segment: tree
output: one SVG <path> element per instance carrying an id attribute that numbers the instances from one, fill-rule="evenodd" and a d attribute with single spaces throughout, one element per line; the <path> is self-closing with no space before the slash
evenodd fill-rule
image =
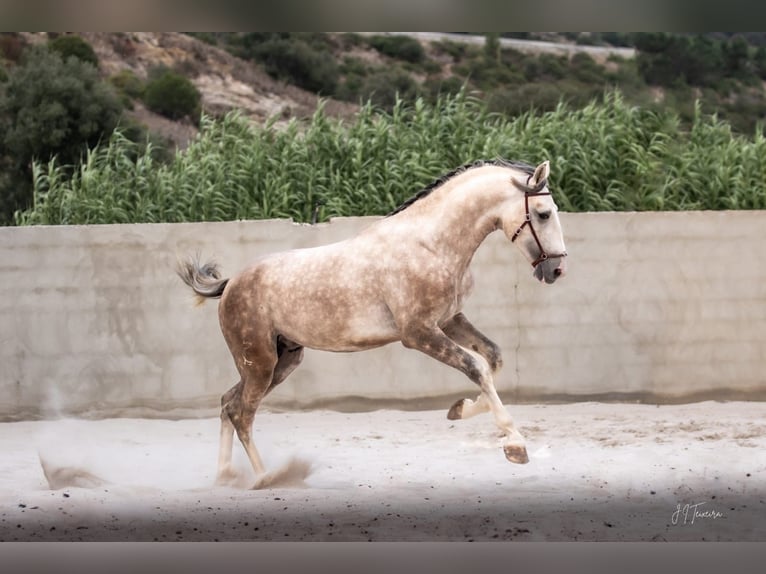
<path id="1" fill-rule="evenodd" d="M 0 217 L 9 222 L 14 210 L 25 207 L 31 194 L 31 165 L 34 160 L 46 161 L 56 155 L 62 164 L 74 165 L 78 163 L 86 148 L 94 146 L 104 135 L 112 132 L 120 117 L 121 107 L 118 99 L 108 85 L 103 82 L 93 66 L 76 58 L 69 58 L 64 62 L 60 55 L 43 47 L 34 47 L 26 50 L 19 66 L 11 70 L 0 94 L 0 168 L 5 172 L 0 178 L 0 193 L 3 212 Z"/>
<path id="2" fill-rule="evenodd" d="M 696 86 L 717 86 L 724 74 L 724 64 L 721 51 L 721 43 L 702 35 L 688 36 L 663 33 L 640 33 L 636 35 L 637 62 L 639 71 L 647 83 L 666 86 L 677 85 L 679 81 Z"/>
<path id="3" fill-rule="evenodd" d="M 738 35 L 732 38 L 728 43 L 724 44 L 724 60 L 728 76 L 738 79 L 744 80 L 752 76 L 750 53 L 748 42 L 743 37 Z"/>
<path id="4" fill-rule="evenodd" d="M 766 80 L 766 46 L 759 46 L 754 55 L 753 64 L 754 62 L 755 71 L 761 79 Z"/>
<path id="5" fill-rule="evenodd" d="M 721 43 L 703 35 L 696 35 L 690 40 L 688 48 L 679 64 L 683 66 L 688 83 L 692 85 L 717 87 L 724 74 L 724 66 L 721 48 Z"/>
<path id="6" fill-rule="evenodd" d="M 670 55 L 674 44 L 672 36 L 662 32 L 657 33 L 640 33 L 636 35 L 637 65 L 640 73 L 646 82 L 650 84 L 669 85 L 676 79 L 677 73 Z"/>
<path id="7" fill-rule="evenodd" d="M 501 59 L 501 46 L 499 38 L 499 33 L 493 32 L 485 33 L 484 56 L 485 63 L 489 66 L 495 66 L 500 65 Z"/>

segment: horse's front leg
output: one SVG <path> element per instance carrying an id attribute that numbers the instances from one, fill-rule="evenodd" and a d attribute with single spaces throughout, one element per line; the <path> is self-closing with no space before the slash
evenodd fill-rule
<path id="1" fill-rule="evenodd" d="M 482 394 L 478 402 L 484 400 L 493 414 L 497 426 L 502 430 L 506 437 L 504 448 L 505 455 L 508 460 L 515 463 L 527 463 L 528 459 L 524 438 L 515 427 L 510 416 L 497 395 L 492 376 L 492 369 L 488 361 L 478 353 L 463 347 L 447 336 L 443 330 L 437 326 L 409 325 L 402 331 L 402 342 L 405 347 L 418 350 L 443 363 L 459 370 L 480 387 Z"/>
<path id="2" fill-rule="evenodd" d="M 461 346 L 479 353 L 488 363 L 494 375 L 503 367 L 503 362 L 500 348 L 476 328 L 462 312 L 455 315 L 442 325 L 442 329 L 446 335 Z"/>
<path id="3" fill-rule="evenodd" d="M 503 363 L 500 348 L 471 324 L 463 313 L 458 313 L 443 324 L 442 329 L 448 337 L 466 349 L 470 349 L 480 354 L 488 362 L 494 377 L 501 368 Z M 475 401 L 467 398 L 461 399 L 452 405 L 447 414 L 448 419 L 453 420 L 466 419 L 491 410 L 491 404 L 486 395 L 482 392 Z"/>

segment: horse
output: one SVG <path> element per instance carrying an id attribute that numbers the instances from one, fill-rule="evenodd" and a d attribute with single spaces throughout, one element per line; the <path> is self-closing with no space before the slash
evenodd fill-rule
<path id="1" fill-rule="evenodd" d="M 356 236 L 331 244 L 264 255 L 232 278 L 222 278 L 217 265 L 191 257 L 179 262 L 177 273 L 203 303 L 207 298 L 220 298 L 218 313 L 221 330 L 241 379 L 221 397 L 221 420 L 217 483 L 224 484 L 235 476 L 231 463 L 235 431 L 258 478 L 267 473 L 251 434 L 255 413 L 263 399 L 299 366 L 306 348 L 334 352 L 364 351 L 399 341 L 405 348 L 417 350 L 465 374 L 481 390 L 476 400 L 460 399 L 446 413 L 450 420 L 465 419 L 490 410 L 503 436 L 503 451 L 508 462 L 523 464 L 529 461 L 524 440 L 497 394 L 493 379 L 502 366 L 501 349 L 471 324 L 461 310 L 474 285 L 469 267 L 476 250 L 490 233 L 501 229 L 528 260 L 538 281 L 551 284 L 565 274 L 567 255 L 556 205 L 548 188 L 549 160 L 536 166 L 496 159 L 465 164 L 436 180 L 384 217 L 375 221 Z"/>

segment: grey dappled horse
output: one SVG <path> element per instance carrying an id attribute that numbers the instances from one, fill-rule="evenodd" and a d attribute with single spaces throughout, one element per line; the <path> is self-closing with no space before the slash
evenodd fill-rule
<path id="1" fill-rule="evenodd" d="M 305 348 L 339 352 L 363 351 L 398 341 L 408 348 L 415 349 L 461 371 L 481 389 L 477 400 L 461 399 L 448 412 L 449 419 L 464 419 L 489 410 L 504 435 L 504 454 L 510 462 L 528 463 L 525 442 L 499 398 L 492 378 L 502 365 L 500 349 L 470 323 L 460 310 L 474 283 L 468 267 L 477 248 L 490 233 L 501 228 L 532 265 L 535 278 L 550 284 L 565 273 L 566 252 L 556 205 L 547 187 L 550 168 L 547 160 L 535 168 L 524 163 L 495 160 L 464 165 L 431 184 L 386 217 L 376 221 L 356 236 L 333 244 L 266 255 L 230 279 L 221 279 L 216 265 L 189 259 L 179 265 L 178 273 L 200 298 L 220 298 L 219 313 L 220 326 L 241 378 L 222 398 L 218 482 L 225 482 L 234 474 L 231 465 L 233 437 L 235 430 L 258 477 L 266 472 L 250 433 L 258 404 L 300 364 Z"/>

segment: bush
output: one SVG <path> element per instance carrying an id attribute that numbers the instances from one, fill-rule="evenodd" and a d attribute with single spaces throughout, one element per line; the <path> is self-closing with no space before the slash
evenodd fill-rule
<path id="1" fill-rule="evenodd" d="M 98 67 L 99 60 L 91 45 L 81 37 L 76 35 L 62 35 L 48 42 L 48 48 L 53 51 L 59 54 L 64 61 L 71 57 Z"/>
<path id="2" fill-rule="evenodd" d="M 0 96 L 0 143 L 3 171 L 12 175 L 11 179 L 5 179 L 5 183 L 14 187 L 13 201 L 4 201 L 5 219 L 12 215 L 14 210 L 26 206 L 31 176 L 31 164 L 33 160 L 47 161 L 55 156 L 60 164 L 70 166 L 78 163 L 86 148 L 96 145 L 103 135 L 111 133 L 119 119 L 121 107 L 117 98 L 108 85 L 101 81 L 95 68 L 90 64 L 72 57 L 63 62 L 58 53 L 42 48 L 30 48 L 25 53 L 21 63 L 11 71 Z"/>
<path id="3" fill-rule="evenodd" d="M 455 76 L 451 76 L 445 79 L 437 78 L 430 78 L 426 80 L 423 86 L 427 97 L 434 104 L 440 97 L 453 96 L 464 90 L 466 85 L 465 81 Z"/>
<path id="4" fill-rule="evenodd" d="M 425 52 L 419 41 L 414 38 L 407 36 L 399 36 L 377 35 L 368 39 L 371 46 L 381 53 L 392 58 L 401 60 L 412 63 L 421 63 L 425 58 Z"/>
<path id="5" fill-rule="evenodd" d="M 34 158 L 46 159 L 56 154 L 63 163 L 76 163 L 82 152 L 82 147 L 95 145 L 104 133 L 110 133 L 117 123 L 121 110 L 118 100 L 112 90 L 102 81 L 93 66 L 74 58 L 63 61 L 57 53 L 31 48 L 26 52 L 21 65 L 11 71 L 3 96 L 0 100 L 0 114 L 7 123 L 4 133 L 4 142 L 7 149 L 22 165 L 27 164 Z"/>
<path id="6" fill-rule="evenodd" d="M 147 83 L 144 93 L 144 101 L 147 107 L 154 112 L 174 120 L 181 119 L 187 117 L 196 123 L 201 112 L 200 102 L 201 98 L 199 91 L 189 79 L 171 70 L 159 70 L 150 75 L 150 79 Z"/>
<path id="7" fill-rule="evenodd" d="M 488 107 L 490 111 L 512 117 L 534 110 L 538 112 L 554 110 L 562 99 L 563 94 L 557 86 L 547 83 L 525 83 L 516 88 L 500 88 L 490 93 L 488 99 Z"/>
<path id="8" fill-rule="evenodd" d="M 11 225 L 14 221 L 14 215 L 17 210 L 28 208 L 32 195 L 32 187 L 28 177 L 18 169 L 12 158 L 0 156 L 0 225 Z"/>
<path id="9" fill-rule="evenodd" d="M 570 65 L 573 77 L 578 81 L 587 84 L 603 84 L 605 81 L 604 68 L 595 62 L 591 56 L 583 52 L 578 52 L 570 59 Z"/>
<path id="10" fill-rule="evenodd" d="M 568 61 L 566 56 L 558 56 L 551 54 L 543 53 L 536 60 L 537 75 L 534 77 L 527 76 L 530 81 L 553 80 L 558 80 L 563 78 L 567 75 Z"/>
<path id="11" fill-rule="evenodd" d="M 264 64 L 266 72 L 273 77 L 296 85 L 307 90 L 326 95 L 332 95 L 337 87 L 339 76 L 339 70 L 334 58 L 329 52 L 319 49 L 314 49 L 301 39 L 273 37 L 253 48 L 253 55 L 256 60 Z"/>
<path id="12" fill-rule="evenodd" d="M 124 104 L 132 109 L 132 101 L 143 97 L 145 90 L 145 83 L 130 70 L 123 70 L 109 78 L 109 81 L 121 96 Z"/>
<path id="13" fill-rule="evenodd" d="M 375 105 L 390 111 L 394 106 L 398 98 L 407 101 L 413 101 L 418 96 L 418 85 L 409 74 L 399 68 L 385 69 L 376 73 L 368 75 L 365 79 L 360 90 L 360 97 L 364 100 L 368 100 Z"/>
<path id="14" fill-rule="evenodd" d="M 452 59 L 453 63 L 458 63 L 466 57 L 470 45 L 460 42 L 456 42 L 448 40 L 434 42 L 432 45 L 435 50 L 440 54 L 449 55 Z"/>

